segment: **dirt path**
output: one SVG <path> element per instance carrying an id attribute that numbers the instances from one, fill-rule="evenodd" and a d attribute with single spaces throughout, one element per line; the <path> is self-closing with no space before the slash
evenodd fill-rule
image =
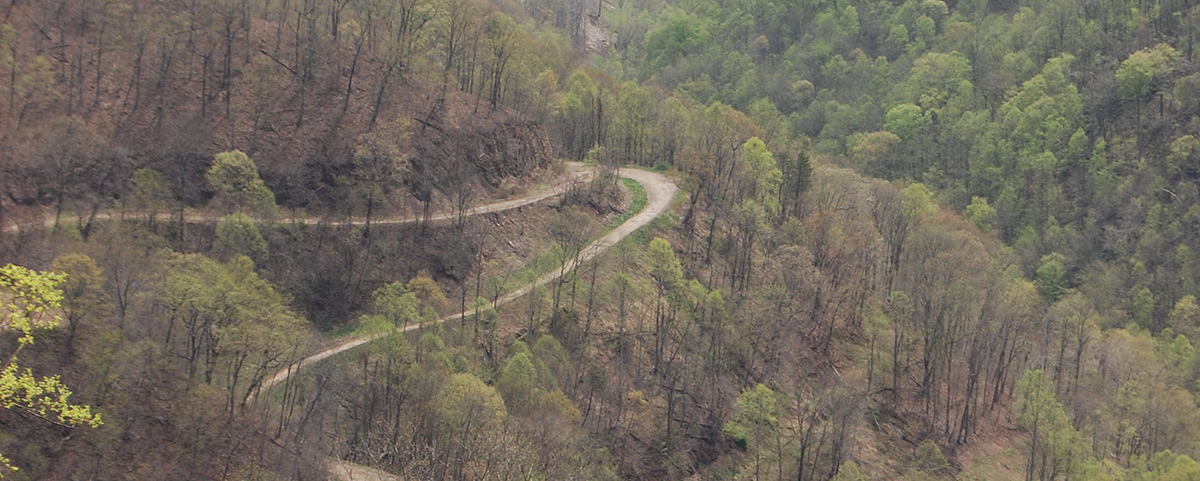
<path id="1" fill-rule="evenodd" d="M 463 213 L 464 217 L 507 210 L 535 203 L 561 195 L 574 184 L 588 181 L 593 173 L 584 164 L 577 162 L 566 162 L 567 174 L 556 184 L 516 198 L 472 208 Z M 3 228 L 2 233 L 17 233 L 34 229 L 50 229 L 55 225 L 54 215 L 49 215 L 40 223 L 11 225 Z M 420 219 L 419 215 L 406 215 L 372 219 L 371 224 L 376 225 L 396 225 L 416 222 Z M 221 220 L 220 216 L 201 214 L 187 214 L 184 218 L 185 222 L 195 224 L 214 224 Z M 350 220 L 332 220 L 327 223 L 334 226 L 348 225 L 353 226 L 362 226 L 366 224 L 365 219 L 352 219 Z M 453 219 L 457 215 L 453 212 L 445 212 L 430 216 L 429 222 L 439 222 Z M 319 217 L 281 221 L 287 223 L 312 224 L 322 223 Z M 104 212 L 97 215 L 95 220 L 107 220 L 120 217 L 121 213 Z M 74 216 L 63 215 L 59 221 L 66 223 L 72 222 Z M 135 212 L 125 212 L 125 216 L 135 218 L 143 214 Z M 162 212 L 163 218 L 169 221 L 175 218 L 168 212 Z"/>
<path id="2" fill-rule="evenodd" d="M 330 459 L 328 463 L 329 470 L 335 479 L 343 481 L 401 481 L 400 477 L 383 471 L 359 465 L 342 460 Z"/>
<path id="3" fill-rule="evenodd" d="M 577 259 L 568 262 L 565 269 L 556 269 L 540 277 L 535 281 L 500 298 L 495 305 L 506 304 L 523 296 L 535 288 L 551 282 L 578 265 L 595 257 L 641 227 L 647 225 L 666 211 L 677 189 L 673 182 L 660 174 L 634 169 L 622 169 L 618 175 L 634 180 L 643 186 L 647 194 L 647 205 L 643 210 L 583 249 Z M 345 340 L 338 344 L 313 354 L 289 366 L 263 382 L 258 391 L 262 392 L 284 382 L 299 371 L 328 358 L 368 343 L 377 337 L 363 336 Z M 337 459 L 328 460 L 329 471 L 337 479 L 343 481 L 397 481 L 401 478 L 385 472 Z M 505 203 L 488 205 L 475 209 L 472 213 L 492 212 L 530 203 L 524 202 L 501 208 Z M 467 316 L 470 312 L 462 312 L 439 318 L 440 323 Z M 410 325 L 399 330 L 406 333 L 418 329 L 420 325 Z M 252 403 L 255 396 L 251 396 L 246 402 Z"/>
<path id="4" fill-rule="evenodd" d="M 643 210 L 583 249 L 577 259 L 568 262 L 565 269 L 556 269 L 543 275 L 536 280 L 498 299 L 496 306 L 508 303 L 521 297 L 537 287 L 547 284 L 575 268 L 580 263 L 588 261 L 641 227 L 647 224 L 665 212 L 677 189 L 673 182 L 660 174 L 647 171 L 631 169 L 621 169 L 620 176 L 634 180 L 641 184 L 647 192 L 647 205 Z M 278 372 L 273 376 L 263 381 L 257 392 L 266 391 L 276 385 L 284 382 L 293 374 L 325 359 L 350 350 L 374 340 L 377 336 L 361 336 L 345 340 L 335 345 L 308 356 Z M 439 323 L 461 318 L 472 313 L 468 311 L 448 315 L 438 320 Z M 398 330 L 408 332 L 418 329 L 420 325 L 414 324 Z M 253 402 L 253 395 L 247 402 Z"/>

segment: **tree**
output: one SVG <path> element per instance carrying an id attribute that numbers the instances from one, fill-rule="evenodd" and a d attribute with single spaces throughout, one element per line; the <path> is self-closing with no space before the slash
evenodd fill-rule
<path id="1" fill-rule="evenodd" d="M 752 137 L 742 145 L 743 168 L 741 173 L 744 192 L 742 194 L 743 198 L 750 199 L 762 206 L 769 218 L 773 219 L 780 214 L 780 202 L 779 195 L 782 182 L 782 172 L 776 164 L 776 160 L 763 141 L 756 137 Z"/>
<path id="2" fill-rule="evenodd" d="M 67 278 L 61 274 L 37 272 L 20 266 L 9 264 L 0 269 L 0 327 L 0 331 L 11 331 L 17 334 L 17 345 L 0 370 L 0 406 L 6 409 L 15 409 L 33 417 L 66 427 L 88 425 L 94 428 L 102 424 L 101 414 L 92 414 L 89 406 L 69 404 L 70 391 L 61 381 L 59 376 L 36 378 L 30 369 L 20 371 L 16 356 L 25 347 L 34 344 L 34 331 L 51 330 L 59 324 L 59 317 L 51 313 L 61 305 L 63 294 L 57 287 Z M 0 466 L 13 471 L 17 471 L 8 458 L 0 454 Z"/>
<path id="3" fill-rule="evenodd" d="M 289 308 L 290 298 L 277 290 L 254 272 L 254 262 L 243 256 L 236 256 L 224 264 L 198 254 L 176 254 L 167 262 L 167 272 L 158 285 L 158 301 L 168 314 L 171 325 L 180 324 L 178 339 L 166 339 L 167 348 L 186 361 L 189 380 L 199 383 L 224 385 L 228 413 L 246 404 L 268 374 L 287 364 L 298 348 L 308 340 L 304 320 Z"/>
<path id="4" fill-rule="evenodd" d="M 212 247 L 213 253 L 223 260 L 228 260 L 238 256 L 246 256 L 257 262 L 262 262 L 266 260 L 268 253 L 268 244 L 261 234 L 251 218 L 240 212 L 236 212 L 221 219 L 217 226 Z"/>
<path id="5" fill-rule="evenodd" d="M 81 322 L 85 319 L 93 321 L 104 312 L 108 305 L 108 297 L 104 290 L 104 274 L 92 258 L 82 254 L 65 254 L 52 261 L 52 270 L 66 274 L 66 279 L 61 285 L 64 296 L 62 306 L 68 322 L 68 344 L 73 350 L 75 337 Z"/>
<path id="6" fill-rule="evenodd" d="M 368 133 L 359 137 L 354 149 L 354 168 L 352 172 L 356 193 L 365 201 L 366 215 L 364 236 L 369 236 L 371 219 L 376 208 L 386 203 L 410 169 L 408 157 L 400 153 L 399 147 L 391 141 L 379 135 Z M 407 125 L 400 127 L 399 141 L 404 142 L 409 134 Z"/>
<path id="7" fill-rule="evenodd" d="M 402 282 L 398 281 L 381 286 L 373 292 L 373 305 L 377 314 L 382 316 L 396 329 L 404 329 L 411 323 L 420 322 L 420 316 L 419 308 L 421 302 L 416 292 L 404 286 Z"/>
<path id="8" fill-rule="evenodd" d="M 476 477 L 467 471 L 467 464 L 486 454 L 485 445 L 493 440 L 501 428 L 507 416 L 504 400 L 493 387 L 487 385 L 475 375 L 468 373 L 452 374 L 446 381 L 437 397 L 437 425 L 445 443 L 452 452 L 447 455 L 448 468 L 452 470 L 451 479 L 467 479 Z"/>
<path id="9" fill-rule="evenodd" d="M 11 76 L 10 89 L 10 114 L 15 116 L 15 130 L 19 130 L 26 115 L 31 109 L 60 98 L 62 94 L 56 87 L 54 67 L 46 57 L 40 55 L 35 57 L 23 66 L 19 66 L 14 62 L 15 67 L 10 69 Z M 19 108 L 13 103 L 14 99 L 19 99 L 21 104 Z M 14 43 L 9 49 L 16 48 Z"/>
<path id="10" fill-rule="evenodd" d="M 1018 399 L 1015 408 L 1018 425 L 1030 432 L 1029 453 L 1026 468 L 1026 480 L 1051 481 L 1063 476 L 1073 478 L 1078 474 L 1086 457 L 1083 439 L 1071 424 L 1061 404 L 1055 397 L 1053 386 L 1042 370 L 1027 371 L 1017 385 Z"/>
<path id="11" fill-rule="evenodd" d="M 645 57 L 643 61 L 644 69 L 643 76 L 647 77 L 651 74 L 665 67 L 672 65 L 681 57 L 704 50 L 710 44 L 710 35 L 706 24 L 701 20 L 688 15 L 676 15 L 668 20 L 665 25 L 648 33 L 646 37 Z"/>
<path id="12" fill-rule="evenodd" d="M 1056 301 L 1063 296 L 1067 288 L 1067 280 L 1065 277 L 1066 273 L 1064 265 L 1067 259 L 1061 254 L 1055 252 L 1043 256 L 1040 260 L 1040 264 L 1036 272 L 1039 290 L 1046 301 L 1052 303 Z"/>
<path id="13" fill-rule="evenodd" d="M 133 207 L 142 213 L 145 213 L 150 224 L 154 224 L 157 212 L 169 209 L 174 198 L 174 194 L 171 189 L 169 181 L 158 171 L 147 167 L 136 170 L 133 179 Z"/>
<path id="14" fill-rule="evenodd" d="M 887 130 L 865 134 L 851 149 L 851 157 L 854 163 L 854 167 L 862 172 L 885 176 L 902 175 L 903 161 L 906 155 L 900 151 L 901 139 L 897 134 Z"/>
<path id="15" fill-rule="evenodd" d="M 1185 335 L 1194 340 L 1197 340 L 1197 328 L 1200 328 L 1200 307 L 1197 303 L 1195 296 L 1189 294 L 1179 299 L 1168 315 L 1169 325 L 1174 332 Z"/>
<path id="16" fill-rule="evenodd" d="M 44 130 L 41 149 L 41 155 L 51 195 L 54 199 L 55 217 L 55 229 L 67 202 L 90 193 L 80 188 L 81 184 L 89 183 L 96 177 L 106 175 L 99 161 L 104 144 L 104 140 L 94 129 L 92 125 L 77 117 L 61 117 L 53 120 Z"/>
<path id="17" fill-rule="evenodd" d="M 867 481 L 868 479 L 861 471 L 855 462 L 851 461 L 848 461 L 840 466 L 836 475 L 829 481 Z"/>
<path id="18" fill-rule="evenodd" d="M 274 194 L 261 179 L 254 163 L 245 153 L 238 149 L 217 154 L 205 175 L 206 180 L 217 192 L 216 201 L 225 206 L 228 212 L 247 211 L 261 217 L 269 217 L 273 215 L 276 207 Z"/>
<path id="19" fill-rule="evenodd" d="M 1154 78 L 1168 72 L 1173 68 L 1172 62 L 1179 56 L 1176 50 L 1168 44 L 1160 43 L 1153 47 L 1134 52 L 1122 62 L 1115 74 L 1122 98 L 1128 100 L 1139 101 L 1152 92 Z"/>
<path id="20" fill-rule="evenodd" d="M 1178 55 L 1174 48 L 1167 44 L 1161 43 L 1151 48 L 1140 50 L 1131 54 L 1122 62 L 1115 75 L 1121 97 L 1126 100 L 1135 102 L 1138 121 L 1140 131 L 1140 109 L 1142 101 L 1150 94 L 1154 93 L 1154 81 L 1174 68 L 1173 64 Z"/>
<path id="21" fill-rule="evenodd" d="M 484 26 L 484 32 L 492 52 L 488 74 L 489 104 L 492 111 L 497 108 L 502 92 L 502 81 L 505 77 L 506 69 L 516 47 L 518 36 L 521 31 L 516 22 L 506 14 L 497 12 L 489 15 Z"/>
<path id="22" fill-rule="evenodd" d="M 736 401 L 734 414 L 731 420 L 725 424 L 723 431 L 746 450 L 752 452 L 754 457 L 754 471 L 756 481 L 760 478 L 761 462 L 772 454 L 770 450 L 771 445 L 779 443 L 780 429 L 776 411 L 776 396 L 773 390 L 759 383 L 754 389 L 744 390 Z"/>
<path id="23" fill-rule="evenodd" d="M 1147 287 L 1138 285 L 1131 289 L 1129 293 L 1127 309 L 1132 320 L 1142 327 L 1157 332 L 1161 326 L 1159 320 L 1153 317 L 1153 312 L 1156 300 L 1152 291 Z"/>
<path id="24" fill-rule="evenodd" d="M 522 342 L 521 349 L 514 349 L 515 352 L 505 363 L 495 384 L 497 391 L 504 397 L 505 405 L 515 415 L 522 415 L 530 413 L 534 409 L 537 396 L 543 391 L 538 381 L 538 375 L 532 355 Z"/>
<path id="25" fill-rule="evenodd" d="M 938 445 L 933 440 L 925 439 L 917 448 L 909 465 L 915 469 L 930 474 L 937 475 L 942 473 L 949 468 L 949 464 L 945 456 Z"/>
<path id="26" fill-rule="evenodd" d="M 987 199 L 983 197 L 974 196 L 965 211 L 966 217 L 982 231 L 985 232 L 992 230 L 995 225 L 997 216 L 996 211 L 993 207 L 989 205 Z"/>
<path id="27" fill-rule="evenodd" d="M 655 306 L 655 339 L 654 362 L 655 370 L 661 372 L 661 364 L 666 344 L 667 336 L 674 313 L 674 299 L 675 293 L 683 284 L 683 280 L 680 261 L 676 258 L 673 248 L 668 241 L 661 238 L 656 238 L 650 242 L 647 254 L 652 278 L 654 279 L 657 290 L 657 300 Z"/>
<path id="28" fill-rule="evenodd" d="M 577 276 L 567 276 L 567 269 L 577 267 L 579 257 L 589 242 L 600 228 L 599 223 L 590 215 L 581 208 L 573 206 L 562 207 L 559 212 L 550 219 L 547 228 L 551 237 L 560 249 L 561 256 L 559 260 L 560 277 L 554 286 L 553 299 L 553 307 L 556 311 L 559 307 L 563 288 L 569 279 L 576 279 Z M 574 287 L 572 287 L 572 304 L 574 300 Z"/>

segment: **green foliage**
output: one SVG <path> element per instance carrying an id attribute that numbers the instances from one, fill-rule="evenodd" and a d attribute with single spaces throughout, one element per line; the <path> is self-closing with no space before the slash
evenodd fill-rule
<path id="1" fill-rule="evenodd" d="M 54 313 L 65 297 L 58 287 L 66 278 L 64 274 L 42 273 L 11 264 L 0 267 L 0 329 L 16 332 L 18 345 L 0 370 L 0 407 L 10 410 L 18 410 L 33 417 L 64 426 L 88 425 L 98 428 L 102 423 L 100 413 L 93 414 L 89 406 L 71 404 L 69 400 L 72 393 L 61 381 L 59 375 L 37 378 L 30 369 L 20 370 L 16 355 L 25 347 L 34 343 L 34 332 L 54 329 L 60 321 Z M 8 458 L 0 454 L 0 467 L 18 471 Z"/>
<path id="2" fill-rule="evenodd" d="M 894 134 L 904 141 L 909 142 L 915 141 L 921 132 L 930 122 L 929 118 L 925 115 L 920 107 L 911 103 L 905 103 L 894 106 L 887 111 L 884 120 L 884 129 Z"/>
<path id="3" fill-rule="evenodd" d="M 1171 64 L 1179 56 L 1175 49 L 1167 44 L 1161 43 L 1150 48 L 1137 51 L 1131 54 L 1124 60 L 1116 71 L 1116 78 L 1122 98 L 1129 100 L 1139 100 L 1151 93 L 1152 83 L 1156 77 L 1164 74 L 1175 67 Z"/>
<path id="4" fill-rule="evenodd" d="M 474 375 L 469 373 L 451 374 L 443 385 L 437 397 L 437 419 L 440 427 L 450 433 L 462 435 L 467 433 L 480 434 L 499 429 L 507 414 L 504 401 L 496 391 Z"/>
<path id="5" fill-rule="evenodd" d="M 1066 257 L 1058 253 L 1051 253 L 1041 258 L 1037 273 L 1038 288 L 1042 296 L 1047 302 L 1052 303 L 1058 300 L 1065 294 L 1067 287 L 1066 271 L 1064 265 Z"/>
<path id="6" fill-rule="evenodd" d="M 840 466 L 836 475 L 833 476 L 830 481 L 867 481 L 869 478 L 863 474 L 854 461 L 847 461 Z"/>
<path id="7" fill-rule="evenodd" d="M 422 272 L 405 283 L 404 288 L 414 293 L 421 302 L 423 306 L 429 307 L 437 311 L 442 311 L 448 307 L 449 301 L 439 286 L 433 279 L 423 272 Z"/>
<path id="8" fill-rule="evenodd" d="M 354 168 L 351 174 L 354 184 L 354 192 L 366 205 L 366 214 L 369 221 L 376 208 L 387 202 L 400 182 L 406 177 L 410 168 L 408 156 L 402 154 L 392 139 L 370 133 L 360 135 L 354 147 Z M 397 136 L 403 142 L 410 134 L 411 128 L 404 125 Z"/>
<path id="9" fill-rule="evenodd" d="M 108 297 L 104 289 L 104 274 L 92 258 L 83 254 L 64 254 L 54 259 L 51 265 L 53 271 L 65 274 L 66 278 L 60 286 L 63 292 L 62 308 L 67 317 L 71 334 L 75 332 L 78 323 L 85 318 L 94 319 L 104 314 L 104 310 L 108 307 Z"/>
<path id="10" fill-rule="evenodd" d="M 665 25 L 648 33 L 646 37 L 645 56 L 644 63 L 648 68 L 656 70 L 671 65 L 683 56 L 699 52 L 706 48 L 709 42 L 708 26 L 702 21 L 691 16 L 678 14 L 668 19 Z"/>
<path id="11" fill-rule="evenodd" d="M 912 183 L 903 189 L 902 211 L 905 218 L 911 222 L 915 223 L 933 214 L 937 208 L 937 204 L 933 199 L 933 193 L 924 184 L 918 183 Z"/>
<path id="12" fill-rule="evenodd" d="M 923 472 L 933 474 L 940 474 L 949 469 L 950 465 L 940 448 L 933 440 L 925 439 L 917 448 L 910 463 L 910 467 Z"/>
<path id="13" fill-rule="evenodd" d="M 724 428 L 724 432 L 746 449 L 756 451 L 761 449 L 770 436 L 774 435 L 778 429 L 778 421 L 776 411 L 776 396 L 774 391 L 759 383 L 754 389 L 744 390 L 736 400 L 734 415 Z"/>
<path id="14" fill-rule="evenodd" d="M 188 362 L 190 376 L 209 385 L 219 379 L 228 379 L 226 408 L 232 411 L 238 404 L 245 403 L 264 376 L 287 363 L 286 354 L 307 343 L 307 327 L 305 321 L 290 309 L 290 298 L 255 273 L 253 260 L 238 255 L 225 264 L 197 254 L 175 254 L 168 261 L 168 272 L 156 288 L 162 305 L 167 308 L 174 321 L 185 325 L 188 349 L 180 355 Z"/>
<path id="15" fill-rule="evenodd" d="M 997 214 L 995 209 L 989 205 L 987 199 L 979 196 L 974 196 L 965 211 L 966 217 L 982 231 L 986 232 L 992 230 L 995 225 Z"/>
<path id="16" fill-rule="evenodd" d="M 535 401 L 540 393 L 537 370 L 534 365 L 532 355 L 527 351 L 521 351 L 509 357 L 501 370 L 496 383 L 496 389 L 504 399 L 505 404 L 513 414 L 520 415 L 529 414 L 535 407 Z"/>
<path id="17" fill-rule="evenodd" d="M 1059 472 L 1072 477 L 1081 472 L 1087 459 L 1086 446 L 1080 433 L 1074 428 L 1054 393 L 1054 387 L 1042 370 L 1026 371 L 1017 385 L 1016 390 L 1018 397 L 1015 407 L 1018 425 L 1030 432 L 1029 461 L 1027 465 L 1027 476 L 1031 476 L 1040 469 L 1044 472 Z"/>
<path id="18" fill-rule="evenodd" d="M 851 147 L 850 154 L 854 167 L 865 172 L 876 173 L 883 175 L 896 172 L 903 168 L 905 154 L 901 149 L 903 142 L 894 132 L 886 131 L 872 132 L 864 135 Z"/>
<path id="19" fill-rule="evenodd" d="M 610 230 L 618 226 L 642 211 L 648 203 L 648 197 L 644 187 L 636 181 L 626 178 L 619 179 L 629 192 L 631 196 L 631 200 L 629 205 L 624 212 L 611 218 L 604 226 L 606 230 Z"/>
<path id="20" fill-rule="evenodd" d="M 552 336 L 547 334 L 539 336 L 532 349 L 532 353 L 539 366 L 550 376 L 540 375 L 544 385 L 550 390 L 572 389 L 575 381 L 575 370 L 569 354 L 559 341 Z"/>
<path id="21" fill-rule="evenodd" d="M 167 179 L 158 171 L 147 167 L 136 170 L 133 179 L 133 203 L 135 208 L 145 211 L 152 221 L 158 211 L 166 210 L 174 199 L 174 194 Z"/>
<path id="22" fill-rule="evenodd" d="M 768 215 L 773 216 L 778 214 L 780 206 L 778 195 L 782 180 L 782 172 L 777 166 L 774 156 L 768 151 L 765 143 L 757 137 L 752 137 L 743 144 L 743 160 L 745 167 L 742 174 L 744 178 L 743 182 L 746 190 L 745 196 L 754 200 L 764 208 Z"/>
<path id="23" fill-rule="evenodd" d="M 268 244 L 259 231 L 253 220 L 241 212 L 236 212 L 221 219 L 217 226 L 212 248 L 213 253 L 222 259 L 228 260 L 236 256 L 246 256 L 257 262 L 266 260 L 268 253 Z"/>
<path id="24" fill-rule="evenodd" d="M 1158 327 L 1153 317 L 1153 313 L 1155 302 L 1154 294 L 1146 286 L 1136 286 L 1130 292 L 1128 304 L 1128 310 L 1131 320 L 1141 327 L 1153 330 Z"/>
<path id="25" fill-rule="evenodd" d="M 1193 339 L 1197 339 L 1197 329 L 1200 328 L 1200 305 L 1198 305 L 1195 297 L 1189 294 L 1179 299 L 1169 313 L 1168 320 L 1170 328 L 1176 332 Z"/>
<path id="26" fill-rule="evenodd" d="M 239 150 L 235 150 L 220 153 L 215 156 L 212 164 L 205 174 L 205 178 L 217 192 L 217 201 L 227 205 L 230 211 L 246 211 L 259 216 L 270 217 L 276 208 L 274 194 L 263 182 L 254 163 L 246 154 Z"/>
<path id="27" fill-rule="evenodd" d="M 374 309 L 380 315 L 394 328 L 403 328 L 412 323 L 420 322 L 420 312 L 421 302 L 416 292 L 408 288 L 400 281 L 385 284 L 374 291 L 372 295 Z"/>
<path id="28" fill-rule="evenodd" d="M 683 279 L 680 261 L 675 256 L 674 249 L 669 242 L 661 238 L 655 238 L 650 242 L 647 253 L 647 259 L 651 271 L 651 275 L 655 281 L 661 294 L 673 291 L 682 284 Z"/>

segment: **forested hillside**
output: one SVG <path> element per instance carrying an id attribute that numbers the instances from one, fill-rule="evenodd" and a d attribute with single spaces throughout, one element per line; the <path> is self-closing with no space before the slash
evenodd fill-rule
<path id="1" fill-rule="evenodd" d="M 1178 479 L 1200 478 L 1200 73 L 1192 66 L 1200 6 L 1173 0 L 769 2 L 760 0 L 13 0 L 0 7 L 0 262 L 63 273 L 57 330 L 36 322 L 36 345 L 23 342 L 22 323 L 5 322 L 3 354 L 18 351 L 21 366 L 40 376 L 58 373 L 100 420 L 88 427 L 12 402 L 16 356 L 0 374 L 0 451 L 19 470 L 2 474 L 15 479 L 328 479 L 333 459 L 415 479 Z M 664 216 L 571 271 L 587 244 L 648 205 L 642 183 L 618 178 L 624 166 L 665 172 L 681 189 Z M 471 208 L 548 189 L 568 191 L 544 202 L 473 216 Z M 374 339 L 365 345 L 299 369 L 294 363 L 344 339 Z M 17 284 L 0 284 L 6 315 L 24 311 Z M 586 183 L 551 159 L 583 160 L 596 169 Z M 502 304 L 505 295 L 556 271 L 560 276 Z"/>

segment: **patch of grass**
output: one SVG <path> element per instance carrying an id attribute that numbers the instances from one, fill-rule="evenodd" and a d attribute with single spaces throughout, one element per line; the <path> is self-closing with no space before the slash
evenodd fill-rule
<path id="1" fill-rule="evenodd" d="M 349 322 L 339 325 L 332 330 L 325 333 L 324 337 L 328 339 L 339 339 L 352 337 L 363 333 L 360 329 L 360 318 L 355 318 Z"/>
<path id="2" fill-rule="evenodd" d="M 634 180 L 627 178 L 620 178 L 620 180 L 630 192 L 632 198 L 629 206 L 624 213 L 609 220 L 604 227 L 607 231 L 615 228 L 643 210 L 644 210 L 648 202 L 648 196 L 643 186 Z"/>
<path id="3" fill-rule="evenodd" d="M 1011 480 L 1016 481 L 1022 479 L 1023 458 L 1013 447 L 1008 447 L 1001 451 L 974 461 L 958 475 L 957 479 L 965 481 L 974 481 L 991 480 L 1004 481 Z"/>
<path id="4" fill-rule="evenodd" d="M 532 282 L 542 275 L 560 267 L 560 261 L 563 255 L 562 248 L 556 244 L 552 244 L 549 248 L 539 253 L 520 268 L 509 275 L 505 281 L 505 293 L 509 292 Z"/>

